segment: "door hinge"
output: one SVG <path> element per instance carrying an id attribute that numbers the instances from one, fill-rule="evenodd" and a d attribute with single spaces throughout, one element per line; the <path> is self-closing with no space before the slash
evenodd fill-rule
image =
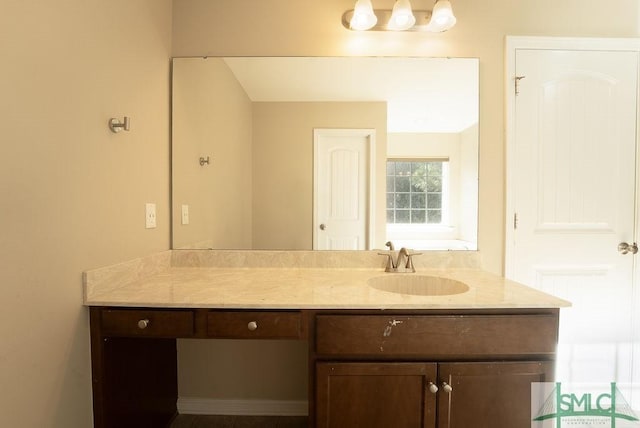
<path id="1" fill-rule="evenodd" d="M 515 80 L 514 78 L 515 84 L 515 95 L 517 96 L 519 93 L 519 82 L 520 80 L 525 78 L 527 76 L 515 76 Z"/>
<path id="2" fill-rule="evenodd" d="M 513 220 L 513 228 L 516 229 L 517 229 L 518 225 L 518 217 L 517 213 L 514 213 Z"/>

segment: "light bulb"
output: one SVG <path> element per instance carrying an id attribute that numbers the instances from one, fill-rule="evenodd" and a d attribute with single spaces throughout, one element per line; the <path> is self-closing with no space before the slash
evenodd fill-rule
<path id="1" fill-rule="evenodd" d="M 362 31 L 367 30 L 375 26 L 377 22 L 377 18 L 373 10 L 371 0 L 357 0 L 354 9 L 353 15 L 350 21 L 350 28 L 354 30 L 360 30 Z"/>
<path id="2" fill-rule="evenodd" d="M 453 13 L 450 2 L 447 0 L 438 0 L 434 6 L 431 18 L 427 28 L 429 31 L 436 32 L 442 32 L 448 30 L 454 26 L 457 21 Z"/>
<path id="3" fill-rule="evenodd" d="M 393 30 L 400 31 L 408 29 L 412 27 L 415 23 L 415 17 L 413 14 L 409 0 L 397 0 L 393 8 L 392 14 L 387 26 L 388 29 Z"/>

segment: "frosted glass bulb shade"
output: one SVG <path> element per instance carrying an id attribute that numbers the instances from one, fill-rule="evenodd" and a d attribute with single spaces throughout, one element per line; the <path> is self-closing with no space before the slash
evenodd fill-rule
<path id="1" fill-rule="evenodd" d="M 393 30 L 400 31 L 408 29 L 414 26 L 416 20 L 413 14 L 409 0 L 397 0 L 393 8 L 391 17 L 389 20 L 387 27 L 388 29 Z"/>
<path id="2" fill-rule="evenodd" d="M 377 17 L 374 12 L 372 5 L 371 0 L 357 0 L 354 9 L 353 15 L 350 21 L 350 28 L 354 30 L 367 30 L 375 26 L 377 22 Z"/>
<path id="3" fill-rule="evenodd" d="M 454 26 L 457 21 L 453 13 L 450 2 L 447 0 L 438 0 L 434 6 L 431 18 L 428 26 L 428 30 L 434 32 L 442 32 L 448 30 Z"/>

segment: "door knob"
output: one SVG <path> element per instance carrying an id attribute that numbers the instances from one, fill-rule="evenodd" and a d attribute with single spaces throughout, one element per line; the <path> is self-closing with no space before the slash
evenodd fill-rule
<path id="1" fill-rule="evenodd" d="M 138 321 L 137 325 L 139 329 L 146 329 L 148 326 L 150 322 L 149 319 L 142 319 Z"/>
<path id="2" fill-rule="evenodd" d="M 438 386 L 432 382 L 429 382 L 428 387 L 429 391 L 434 394 L 438 392 Z"/>
<path id="3" fill-rule="evenodd" d="M 627 242 L 623 242 L 618 245 L 618 252 L 624 255 L 629 253 L 636 254 L 638 251 L 638 247 L 636 243 L 628 244 Z"/>
<path id="4" fill-rule="evenodd" d="M 326 230 L 326 225 L 324 224 L 320 224 L 320 226 L 319 226 L 321 230 L 324 230 L 322 231 Z"/>
<path id="5" fill-rule="evenodd" d="M 250 321 L 247 326 L 248 330 L 253 331 L 255 331 L 258 327 L 258 325 L 256 321 Z"/>
<path id="6" fill-rule="evenodd" d="M 442 385 L 443 390 L 447 393 L 451 393 L 452 392 L 452 388 L 447 382 L 443 382 Z"/>

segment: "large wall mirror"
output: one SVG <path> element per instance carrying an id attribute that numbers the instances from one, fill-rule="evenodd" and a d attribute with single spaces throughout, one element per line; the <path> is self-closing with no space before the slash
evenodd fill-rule
<path id="1" fill-rule="evenodd" d="M 475 58 L 323 57 L 200 57 L 173 59 L 172 116 L 172 248 L 309 250 L 314 249 L 382 249 L 388 239 L 398 246 L 427 250 L 477 250 L 478 174 L 479 63 Z"/>

